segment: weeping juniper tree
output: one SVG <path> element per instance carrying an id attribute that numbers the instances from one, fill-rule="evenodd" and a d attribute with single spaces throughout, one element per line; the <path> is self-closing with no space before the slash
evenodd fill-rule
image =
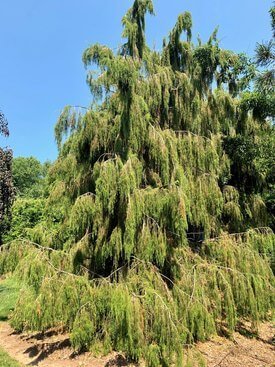
<path id="1" fill-rule="evenodd" d="M 7 229 L 8 229 L 8 225 L 10 217 L 10 210 L 12 202 L 13 194 L 13 190 L 11 170 L 12 155 L 12 151 L 9 149 L 4 149 L 0 148 L 0 246 L 2 243 L 2 236 Z M 7 137 L 9 134 L 8 124 L 4 115 L 0 110 L 0 135 Z"/>
<path id="2" fill-rule="evenodd" d="M 237 159 L 226 154 L 225 143 L 227 138 L 252 134 L 256 137 L 269 121 L 259 123 L 250 112 L 243 109 L 239 96 L 248 85 L 255 71 L 246 57 L 220 48 L 216 29 L 206 43 L 192 41 L 192 18 L 188 12 L 182 13 L 159 51 L 151 50 L 145 42 L 145 18 L 147 13 L 154 14 L 151 0 L 136 0 L 123 19 L 125 43 L 116 54 L 106 46 L 95 44 L 84 51 L 83 60 L 86 67 L 95 66 L 95 70 L 89 71 L 87 80 L 96 103 L 92 109 L 64 108 L 55 129 L 59 152 L 59 158 L 50 170 L 50 190 L 45 219 L 31 231 L 32 239 L 36 246 L 19 240 L 7 245 L 0 258 L 1 272 L 13 271 L 27 284 L 12 316 L 12 324 L 17 329 L 45 330 L 53 326 L 60 326 L 70 331 L 73 347 L 103 353 L 113 350 L 123 351 L 133 361 L 145 360 L 148 366 L 194 365 L 184 347 L 197 340 L 205 340 L 212 334 L 223 330 L 230 334 L 240 319 L 249 319 L 256 330 L 258 321 L 267 317 L 274 304 L 274 278 L 268 261 L 274 247 L 274 235 L 267 226 L 269 217 L 260 194 L 265 179 L 253 171 L 253 157 L 247 157 L 246 180 L 243 185 L 238 184 L 231 160 Z"/>

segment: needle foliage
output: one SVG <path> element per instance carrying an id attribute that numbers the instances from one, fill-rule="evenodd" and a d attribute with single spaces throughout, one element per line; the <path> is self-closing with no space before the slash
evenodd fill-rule
<path id="1" fill-rule="evenodd" d="M 253 155 L 247 153 L 264 130 L 271 129 L 269 120 L 259 122 L 248 109 L 243 109 L 240 95 L 248 86 L 253 74 L 253 66 L 246 57 L 220 48 L 216 29 L 206 43 L 192 41 L 192 18 L 189 12 L 182 13 L 159 51 L 151 50 L 145 41 L 145 18 L 147 13 L 153 14 L 153 3 L 148 0 L 136 0 L 121 22 L 126 43 L 115 52 L 106 46 L 95 44 L 84 51 L 83 62 L 89 70 L 87 80 L 95 102 L 92 108 L 83 111 L 69 106 L 64 109 L 55 128 L 59 156 L 49 173 L 50 192 L 43 219 L 29 234 L 30 242 L 15 241 L 3 247 L 0 256 L 0 271 L 13 272 L 26 284 L 12 317 L 12 325 L 18 330 L 45 330 L 56 325 L 70 331 L 72 345 L 78 350 L 88 349 L 96 353 L 107 353 L 113 350 L 123 351 L 131 361 L 144 361 L 148 367 L 196 365 L 184 354 L 184 348 L 199 340 L 205 340 L 217 332 L 233 332 L 239 320 L 248 319 L 256 331 L 258 321 L 268 317 L 274 305 L 274 262 L 274 234 L 270 228 L 272 217 L 261 196 L 266 187 L 265 176 L 260 174 Z M 196 364 L 202 366 L 203 362 L 198 356 Z"/>

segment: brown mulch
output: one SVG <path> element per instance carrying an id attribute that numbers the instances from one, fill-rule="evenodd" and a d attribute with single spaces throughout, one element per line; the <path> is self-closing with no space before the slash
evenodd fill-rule
<path id="1" fill-rule="evenodd" d="M 21 363 L 26 366 L 53 367 L 106 367 L 131 366 L 122 355 L 116 353 L 100 358 L 95 358 L 89 353 L 75 354 L 70 346 L 69 339 L 67 334 L 61 334 L 56 330 L 52 330 L 44 334 L 16 334 L 8 323 L 0 323 L 0 346 L 12 357 Z M 275 367 L 275 352 L 274 339 L 275 327 L 270 323 L 265 323 L 260 326 L 258 336 L 252 338 L 247 328 L 244 324 L 239 331 L 234 334 L 231 340 L 217 336 L 213 337 L 210 341 L 203 343 L 198 343 L 196 347 L 204 357 L 207 362 L 207 367 Z"/>
<path id="2" fill-rule="evenodd" d="M 8 323 L 4 322 L 0 324 L 0 346 L 14 359 L 26 366 L 53 367 L 107 367 L 134 366 L 127 363 L 126 359 L 121 355 L 117 353 L 113 353 L 105 357 L 99 358 L 95 358 L 89 353 L 84 353 L 77 355 L 70 346 L 69 338 L 67 334 L 61 334 L 53 330 L 43 334 L 39 333 L 35 334 L 19 334 L 15 333 Z"/>
<path id="3" fill-rule="evenodd" d="M 275 367 L 275 346 L 274 342 L 275 326 L 270 323 L 265 323 L 260 325 L 257 337 L 251 334 L 247 325 L 240 326 L 239 331 L 233 334 L 231 340 L 216 336 L 206 343 L 198 343 L 197 347 L 208 362 L 207 367 Z"/>

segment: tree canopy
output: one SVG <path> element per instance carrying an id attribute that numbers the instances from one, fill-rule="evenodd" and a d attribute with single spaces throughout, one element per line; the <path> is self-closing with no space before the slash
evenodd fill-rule
<path id="1" fill-rule="evenodd" d="M 33 157 L 17 157 L 12 159 L 11 170 L 12 168 L 13 194 L 13 203 L 10 208 L 9 217 L 9 223 L 8 227 L 4 232 L 3 241 L 8 242 L 16 238 L 29 238 L 29 231 L 43 220 L 46 209 L 46 198 L 48 194 L 49 187 L 47 181 L 47 174 L 51 165 L 50 161 L 43 164 L 37 159 Z"/>
<path id="2" fill-rule="evenodd" d="M 13 173 L 13 181 L 15 189 L 17 195 L 23 197 L 29 197 L 36 198 L 44 195 L 46 184 L 45 178 L 48 170 L 50 166 L 50 162 L 45 162 L 43 165 L 37 158 L 30 156 L 32 157 L 17 157 L 13 159 L 12 167 Z"/>

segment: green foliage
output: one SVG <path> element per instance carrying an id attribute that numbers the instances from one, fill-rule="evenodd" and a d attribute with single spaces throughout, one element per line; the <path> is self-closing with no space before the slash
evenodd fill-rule
<path id="1" fill-rule="evenodd" d="M 2 321 L 7 320 L 10 315 L 11 312 L 14 308 L 19 295 L 20 286 L 18 282 L 15 277 L 9 277 L 5 279 L 0 281 L 0 321 Z"/>
<path id="2" fill-rule="evenodd" d="M 19 367 L 22 365 L 20 364 L 9 356 L 1 347 L 0 349 L 0 367 Z"/>
<path id="3" fill-rule="evenodd" d="M 256 52 L 255 58 L 256 64 L 260 67 L 254 79 L 255 83 L 255 92 L 245 94 L 243 102 L 244 106 L 252 111 L 255 117 L 263 121 L 268 117 L 274 120 L 275 113 L 274 109 L 275 95 L 274 89 L 275 83 L 275 71 L 274 67 L 275 63 L 275 45 L 274 41 L 275 33 L 275 21 L 274 23 L 275 6 L 273 5 L 270 10 L 272 33 L 272 37 L 268 42 L 257 43 L 255 54 Z"/>
<path id="4" fill-rule="evenodd" d="M 43 219 L 45 204 L 45 199 L 23 198 L 18 197 L 15 201 L 12 207 L 12 219 L 10 225 L 10 229 L 4 238 L 6 242 L 18 238 L 28 238 L 28 231 L 39 223 Z"/>
<path id="5" fill-rule="evenodd" d="M 17 238 L 29 238 L 36 239 L 31 230 L 39 223 L 43 222 L 47 209 L 46 200 L 45 198 L 48 194 L 49 185 L 46 177 L 51 165 L 48 161 L 42 164 L 34 157 L 18 157 L 13 159 L 12 164 L 12 174 L 16 197 L 11 208 L 11 219 L 9 223 L 9 231 L 6 231 L 4 238 L 4 242 L 7 242 Z"/>
<path id="6" fill-rule="evenodd" d="M 242 97 L 241 104 L 241 108 L 245 111 L 252 111 L 253 117 L 258 120 L 263 122 L 268 118 L 274 118 L 275 114 L 275 110 L 274 106 L 275 98 L 274 93 L 270 94 L 264 94 L 259 91 L 262 89 L 251 92 L 245 92 Z"/>
<path id="7" fill-rule="evenodd" d="M 13 159 L 12 167 L 13 181 L 15 188 L 16 194 L 21 197 L 27 197 L 36 198 L 40 197 L 44 195 L 45 187 L 46 186 L 45 177 L 49 168 L 50 164 L 49 162 L 42 164 L 34 157 L 17 157 Z"/>
<path id="8" fill-rule="evenodd" d="M 242 211 L 247 214 L 246 219 L 243 215 L 242 218 L 248 221 L 252 221 L 251 225 L 255 227 L 268 225 L 274 228 L 274 179 L 275 175 L 273 163 L 275 159 L 274 153 L 275 149 L 275 141 L 274 126 L 267 126 L 256 136 L 249 135 L 247 136 L 239 134 L 234 137 L 228 137 L 224 139 L 224 148 L 231 160 L 231 177 L 229 181 L 230 185 L 235 186 L 239 191 L 242 196 L 246 198 L 245 207 Z M 231 206 L 233 211 L 240 210 L 235 207 L 235 210 L 229 202 L 225 207 Z M 242 204 L 238 198 L 238 205 Z M 234 230 L 239 230 L 238 225 Z M 263 207 L 260 209 L 259 205 Z M 241 219 L 240 215 L 237 216 Z"/>
<path id="9" fill-rule="evenodd" d="M 253 321 L 253 327 L 257 328 L 257 322 L 267 317 L 274 304 L 273 290 L 274 278 L 261 249 L 267 249 L 267 241 L 274 245 L 274 234 L 270 232 L 251 232 L 241 235 L 225 235 L 217 239 L 206 241 L 197 254 L 187 247 L 179 248 L 174 254 L 174 280 L 169 278 L 150 262 L 134 257 L 131 266 L 118 269 L 110 277 L 92 279 L 88 279 L 88 273 L 81 275 L 74 275 L 70 273 L 72 257 L 68 253 L 68 261 L 64 261 L 64 253 L 44 251 L 35 248 L 32 244 L 26 245 L 29 249 L 29 254 L 22 254 L 22 259 L 18 263 L 15 273 L 28 288 L 23 289 L 12 317 L 12 324 L 16 330 L 46 330 L 51 327 L 62 327 L 70 332 L 73 345 L 77 350 L 88 349 L 96 353 L 107 353 L 113 350 L 123 351 L 131 360 L 145 359 L 149 365 L 156 366 L 177 363 L 180 367 L 183 363 L 182 346 L 198 340 L 206 340 L 212 333 L 221 331 L 225 326 L 230 334 L 239 319 L 245 318 Z M 263 257 L 256 253 L 259 251 Z"/>
<path id="10" fill-rule="evenodd" d="M 128 10 L 127 14 L 123 18 L 122 22 L 124 29 L 122 36 L 127 39 L 127 43 L 123 46 L 123 51 L 133 57 L 138 57 L 142 58 L 143 56 L 145 46 L 145 16 L 147 12 L 151 14 L 154 12 L 152 0 L 135 0 L 132 7 Z"/>
<path id="11" fill-rule="evenodd" d="M 6 244 L 1 247 L 0 266 L 0 275 L 14 272 L 20 261 L 27 256 L 30 252 L 30 248 L 27 246 L 22 245 L 20 246 L 18 245 L 22 243 L 20 242 L 15 241 L 8 244 Z"/>
<path id="12" fill-rule="evenodd" d="M 264 67 L 270 67 L 270 69 L 265 70 L 261 72 L 257 75 L 256 82 L 256 88 L 264 94 L 272 94 L 274 97 L 275 73 L 274 67 L 275 63 L 275 55 L 274 34 L 273 38 L 269 41 L 265 43 L 257 44 L 256 51 L 256 61 L 259 66 Z M 273 33 L 274 31 L 274 11 L 275 7 L 273 6 L 270 11 L 272 23 Z"/>

